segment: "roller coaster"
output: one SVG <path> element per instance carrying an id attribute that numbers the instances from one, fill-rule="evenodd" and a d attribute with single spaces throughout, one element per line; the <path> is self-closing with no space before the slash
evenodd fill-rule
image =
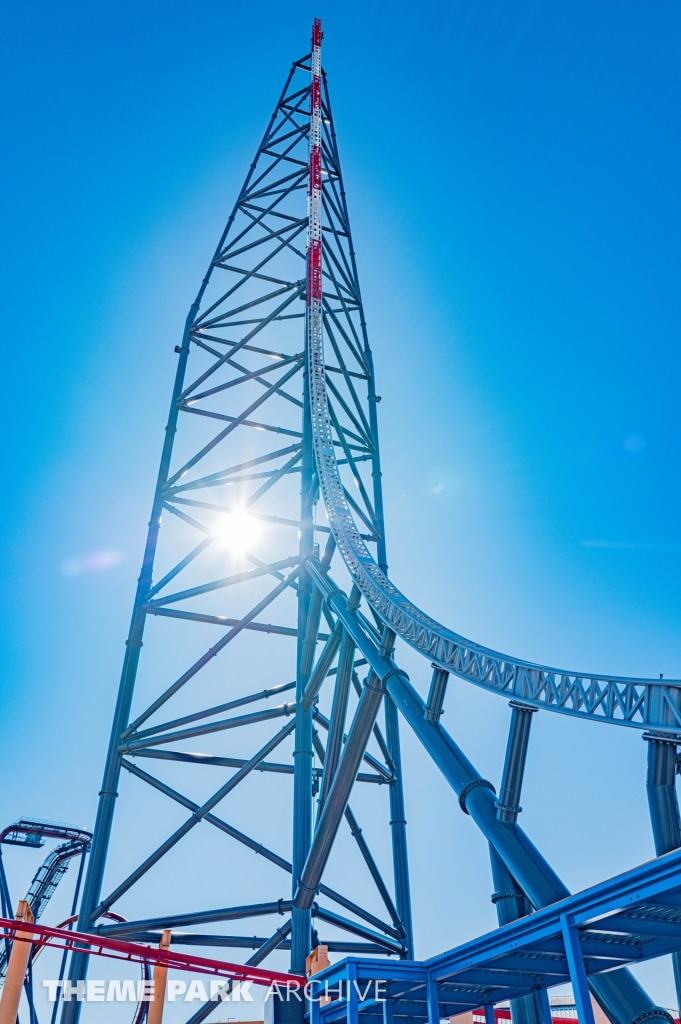
<path id="1" fill-rule="evenodd" d="M 35 849 L 44 846 L 46 838 L 57 838 L 67 840 L 51 851 L 35 875 L 25 899 L 31 910 L 34 920 L 39 919 L 68 869 L 71 859 L 77 856 L 82 857 L 75 897 L 77 903 L 85 857 L 90 847 L 91 833 L 71 826 L 25 818 L 18 821 L 0 831 L 0 903 L 4 918 L 12 917 L 12 902 L 1 852 L 2 844 Z M 0 950 L 0 977 L 4 977 L 7 965 L 7 946 Z"/>
<path id="2" fill-rule="evenodd" d="M 388 569 L 375 376 L 327 78 L 321 64 L 322 25 L 315 20 L 310 53 L 294 62 L 185 321 L 146 542 L 132 613 L 77 928 L 99 940 L 157 944 L 169 930 L 171 944 L 254 949 L 245 965 L 255 968 L 276 951 L 290 952 L 290 976 L 304 976 L 310 952 L 320 945 L 346 957 L 348 976 L 393 978 L 391 996 L 381 1011 L 385 1024 L 430 1021 L 483 1006 L 489 1021 L 495 1004 L 509 997 L 514 1024 L 550 1022 L 547 988 L 571 978 L 582 1024 L 593 1024 L 586 985 L 612 1024 L 670 1024 L 671 1015 L 654 1003 L 624 964 L 671 951 L 681 994 L 681 903 L 673 903 L 681 828 L 674 776 L 681 733 L 681 681 L 641 679 L 559 669 L 508 656 L 470 641 L 423 612 L 390 581 Z M 586 913 L 604 894 L 574 898 L 517 822 L 532 718 L 540 710 L 640 730 L 648 741 L 648 794 L 656 852 L 671 873 L 620 882 L 667 899 L 662 917 L 635 896 L 638 923 L 623 946 L 621 920 L 595 934 Z M 450 811 L 470 815 L 488 842 L 500 936 L 512 934 L 520 952 L 505 963 L 503 982 L 488 965 L 456 984 L 453 962 L 439 958 L 420 964 L 413 934 L 400 721 L 413 731 L 453 791 Z M 177 889 L 166 890 L 162 907 L 147 882 L 169 853 L 191 873 L 192 853 L 186 837 L 198 826 L 250 850 L 291 878 L 286 899 L 263 872 L 261 902 L 240 904 L 238 881 L 231 884 L 232 903 L 215 907 L 215 889 L 206 882 L 204 905 L 181 910 Z M 481 776 L 440 721 L 450 674 L 510 700 L 509 737 L 500 785 Z M 125 805 L 137 807 L 154 793 L 187 813 L 181 825 L 156 844 L 146 828 L 124 835 L 136 865 L 125 873 L 110 853 Z M 273 826 L 267 839 L 246 834 L 229 821 L 229 796 L 239 786 L 264 808 L 290 806 L 291 852 L 278 850 L 282 829 Z M 345 821 L 382 910 L 371 909 L 354 893 L 356 875 L 348 872 L 332 888 L 326 867 Z M 350 802 L 356 786 L 371 797 L 392 854 L 392 881 L 386 881 Z M 204 931 L 207 925 L 284 916 L 284 922 L 261 936 Z M 432 672 L 429 687 L 410 680 L 400 664 L 400 643 L 423 655 Z M 73 985 L 87 977 L 88 952 L 73 946 L 68 975 Z M 126 899 L 137 909 L 133 921 L 104 918 Z M 62 1024 L 76 1024 L 82 1004 L 64 1002 Z M 279 1019 L 302 1019 L 304 1005 L 276 1009 Z M 311 1007 L 311 1019 L 332 1021 L 334 1007 Z M 483 958 L 500 941 L 494 936 L 469 956 Z M 192 1015 L 188 1024 L 200 1024 L 215 1007 L 209 1004 Z M 529 941 L 544 921 L 541 957 Z M 361 1008 L 348 997 L 347 1020 L 353 1024 Z M 642 937 L 655 933 L 667 943 L 644 946 Z M 192 750 L 199 736 L 214 747 Z M 404 995 L 421 986 L 423 999 Z"/>

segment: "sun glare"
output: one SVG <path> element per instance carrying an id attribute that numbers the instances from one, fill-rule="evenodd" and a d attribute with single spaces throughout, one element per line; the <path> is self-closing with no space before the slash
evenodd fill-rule
<path id="1" fill-rule="evenodd" d="M 242 553 L 249 550 L 258 539 L 261 531 L 259 523 L 244 510 L 236 510 L 225 518 L 224 522 L 216 532 L 221 542 L 232 551 Z"/>

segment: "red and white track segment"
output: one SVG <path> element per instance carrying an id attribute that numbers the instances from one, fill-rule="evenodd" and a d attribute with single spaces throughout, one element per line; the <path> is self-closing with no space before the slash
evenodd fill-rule
<path id="1" fill-rule="evenodd" d="M 24 942 L 31 941 L 35 952 L 42 947 L 53 947 L 81 952 L 136 963 L 159 964 L 168 968 L 205 974 L 240 981 L 249 981 L 256 985 L 269 986 L 275 983 L 285 986 L 289 983 L 297 988 L 301 985 L 300 977 L 257 967 L 226 962 L 144 945 L 88 933 L 82 933 L 4 918 L 0 918 L 0 938 L 9 938 Z"/>
<path id="2" fill-rule="evenodd" d="M 311 58 L 311 81 L 310 104 L 308 208 L 307 261 L 308 351 L 319 351 L 322 344 L 322 233 L 321 222 L 322 164 L 321 143 L 322 107 L 321 98 L 321 48 L 322 32 L 320 19 L 316 18 L 313 24 Z"/>

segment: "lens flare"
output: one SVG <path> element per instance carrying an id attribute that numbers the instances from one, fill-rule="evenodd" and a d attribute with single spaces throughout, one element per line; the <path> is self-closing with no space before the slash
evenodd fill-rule
<path id="1" fill-rule="evenodd" d="M 259 523 L 244 510 L 234 510 L 226 519 L 216 532 L 220 540 L 226 547 L 235 552 L 240 553 L 248 551 L 257 541 L 261 531 Z"/>

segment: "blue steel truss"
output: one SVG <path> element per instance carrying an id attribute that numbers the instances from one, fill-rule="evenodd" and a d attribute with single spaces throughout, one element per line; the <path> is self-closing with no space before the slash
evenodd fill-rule
<path id="1" fill-rule="evenodd" d="M 539 708 L 650 730 L 648 791 L 658 854 L 681 845 L 673 766 L 681 721 L 681 683 L 618 678 L 557 670 L 507 657 L 466 640 L 425 615 L 390 582 L 387 567 L 375 380 L 328 87 L 323 75 L 321 148 L 323 339 L 308 332 L 307 254 L 311 68 L 309 56 L 294 62 L 187 318 L 181 344 L 142 567 L 137 588 L 77 928 L 155 942 L 170 927 L 174 943 L 256 948 L 248 963 L 258 964 L 276 949 L 290 949 L 292 972 L 302 974 L 321 923 L 351 938 L 324 940 L 337 952 L 414 958 L 399 724 L 399 712 L 450 783 L 462 811 L 471 815 L 489 842 L 497 911 L 502 925 L 568 897 L 568 890 L 516 822 L 532 714 Z M 177 913 L 170 894 L 165 912 L 111 925 L 102 920 L 127 892 L 142 897 L 148 873 L 201 822 L 259 854 L 291 876 L 291 900 L 264 891 L 262 902 Z M 513 698 L 508 748 L 499 794 L 477 771 L 439 721 L 451 673 Z M 105 876 L 121 771 L 137 782 L 139 801 L 149 787 L 189 812 L 184 822 L 155 849 L 145 848 L 143 835 L 128 838 L 139 860 L 125 878 Z M 230 824 L 221 805 L 253 773 L 291 775 L 291 859 Z M 383 904 L 382 917 L 324 883 L 324 870 L 344 819 Z M 589 979 L 591 988 L 615 1024 L 634 1024 L 644 1012 L 653 1024 L 667 1021 L 625 967 Z M 386 815 L 393 857 L 393 879 L 384 880 L 349 803 L 354 784 L 388 790 Z M 252 632 L 276 647 L 281 674 L 260 686 L 212 670 L 227 665 Z M 168 762 L 185 764 L 188 779 L 208 765 L 232 771 L 211 797 L 194 800 L 163 779 Z M 433 663 L 428 697 L 420 695 L 394 659 L 399 637 Z M 262 937 L 190 931 L 192 927 L 272 916 L 285 914 L 284 924 Z M 234 732 L 271 722 L 274 732 L 247 758 L 234 757 L 228 745 Z M 513 1002 L 516 1024 L 539 1024 L 543 1009 L 532 993 L 522 993 Z M 185 747 L 201 736 L 222 744 L 220 753 L 198 753 Z M 75 954 L 69 967 L 72 982 L 85 976 L 86 958 Z M 64 1024 L 76 1021 L 81 1005 L 71 1002 L 64 1007 Z M 201 642 L 201 654 L 189 659 L 184 650 Z M 191 1018 L 197 1024 L 211 1011 L 208 1005 Z"/>
<path id="2" fill-rule="evenodd" d="M 311 1024 L 330 1024 L 339 1020 L 346 1024 L 382 1024 L 396 1019 L 422 1024 L 437 1024 L 442 1018 L 530 995 L 567 982 L 572 983 L 580 1023 L 594 1024 L 587 979 L 625 964 L 637 964 L 681 949 L 681 851 L 676 851 L 568 898 L 537 913 L 422 962 L 398 963 L 377 959 L 348 958 L 316 974 L 312 984 Z M 549 1000 L 544 1001 L 544 1020 L 550 1024 Z"/>

